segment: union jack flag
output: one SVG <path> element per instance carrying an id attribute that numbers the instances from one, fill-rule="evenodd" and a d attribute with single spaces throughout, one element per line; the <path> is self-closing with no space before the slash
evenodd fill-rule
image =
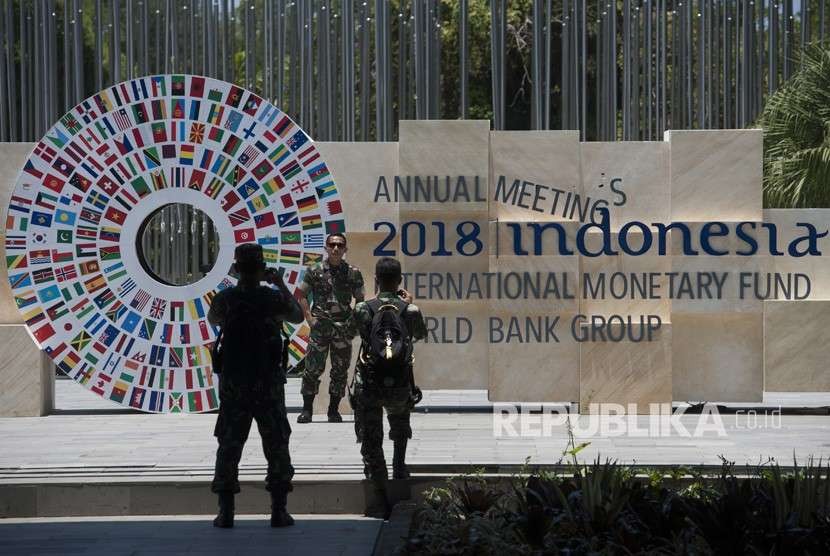
<path id="1" fill-rule="evenodd" d="M 150 315 L 153 318 L 162 318 L 163 315 L 166 308 L 167 302 L 164 300 L 159 298 L 155 298 L 151 304 Z"/>

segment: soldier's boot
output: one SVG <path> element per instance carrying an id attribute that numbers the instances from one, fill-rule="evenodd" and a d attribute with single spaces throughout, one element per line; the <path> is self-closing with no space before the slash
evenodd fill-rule
<path id="1" fill-rule="evenodd" d="M 388 502 L 386 486 L 386 479 L 369 479 L 370 489 L 364 516 L 382 519 L 387 519 L 391 513 L 391 507 Z"/>
<path id="2" fill-rule="evenodd" d="M 286 511 L 287 495 L 290 489 L 290 483 L 280 483 L 271 490 L 271 495 L 272 511 L 270 521 L 271 527 L 284 527 L 294 525 L 294 518 Z"/>
<path id="3" fill-rule="evenodd" d="M 303 394 L 303 408 L 297 419 L 297 423 L 310 423 L 312 420 L 314 395 L 307 395 Z"/>
<path id="4" fill-rule="evenodd" d="M 330 402 L 327 414 L 328 418 L 328 422 L 333 423 L 342 423 L 343 420 L 339 412 L 339 405 L 341 398 L 331 395 Z"/>
<path id="5" fill-rule="evenodd" d="M 406 448 L 408 439 L 406 438 L 394 440 L 393 465 L 393 479 L 407 479 L 411 476 L 405 463 Z"/>
<path id="6" fill-rule="evenodd" d="M 218 498 L 219 510 L 217 515 L 213 522 L 214 527 L 223 528 L 232 528 L 234 523 L 234 493 L 230 492 L 218 492 Z"/>

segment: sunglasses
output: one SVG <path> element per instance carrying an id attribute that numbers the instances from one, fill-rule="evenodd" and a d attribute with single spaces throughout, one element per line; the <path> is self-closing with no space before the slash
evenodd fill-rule
<path id="1" fill-rule="evenodd" d="M 343 243 L 329 243 L 328 242 L 327 247 L 332 248 L 345 248 L 347 244 Z"/>

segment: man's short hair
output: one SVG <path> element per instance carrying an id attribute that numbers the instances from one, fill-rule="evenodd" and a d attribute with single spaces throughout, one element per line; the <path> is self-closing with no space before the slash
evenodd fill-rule
<path id="1" fill-rule="evenodd" d="M 247 243 L 236 246 L 234 255 L 236 268 L 239 273 L 248 274 L 252 274 L 265 267 L 264 256 L 262 246 L 256 243 Z"/>
<path id="2" fill-rule="evenodd" d="M 386 283 L 396 281 L 402 278 L 402 271 L 400 262 L 394 258 L 388 257 L 383 257 L 376 263 L 375 274 L 378 281 Z"/>
<path id="3" fill-rule="evenodd" d="M 340 232 L 335 232 L 330 234 L 326 237 L 326 242 L 327 246 L 329 242 L 333 237 L 339 237 L 343 239 L 344 243 L 348 244 L 347 243 L 346 235 Z"/>

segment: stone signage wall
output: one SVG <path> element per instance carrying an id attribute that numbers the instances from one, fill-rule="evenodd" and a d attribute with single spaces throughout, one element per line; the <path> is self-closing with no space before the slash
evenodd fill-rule
<path id="1" fill-rule="evenodd" d="M 403 121 L 398 143 L 315 143 L 336 180 L 347 219 L 350 261 L 362 269 L 370 291 L 375 257 L 390 252 L 402 260 L 409 290 L 429 320 L 430 336 L 416 349 L 416 378 L 422 389 L 488 389 L 491 401 L 578 401 L 583 412 L 593 403 L 637 403 L 637 412 L 648 412 L 648 404 L 681 400 L 739 402 L 761 401 L 764 391 L 830 391 L 830 374 L 822 357 L 830 328 L 830 259 L 826 255 L 797 257 L 787 253 L 786 244 L 804 234 L 795 223 L 810 223 L 821 233 L 830 226 L 830 209 L 763 210 L 761 190 L 761 130 L 672 131 L 660 142 L 580 143 L 576 131 L 493 132 L 486 121 Z M 569 255 L 551 247 L 560 239 L 573 248 L 580 230 L 603 207 L 608 210 L 610 242 L 629 241 L 636 252 L 645 239 L 643 230 L 627 223 L 685 223 L 696 243 L 707 222 L 722 222 L 726 232 L 710 242 L 729 255 L 685 254 L 680 234 L 671 230 L 663 254 L 656 240 L 637 254 Z M 653 273 L 651 286 L 663 295 L 616 299 L 591 294 L 582 281 Z M 811 289 L 803 299 L 759 299 L 753 287 L 756 278 L 763 284 L 767 273 L 806 274 Z M 32 145 L 1 144 L 0 189 L 6 202 L 20 167 Z M 0 324 L 19 324 L 21 320 L 10 296 L 5 267 L 0 264 Z M 507 296 L 515 281 L 539 274 L 546 294 Z M 604 234 L 598 226 L 581 235 L 586 250 L 602 250 Z M 783 255 L 769 255 L 767 232 L 760 223 L 775 223 Z M 663 294 L 684 277 L 692 281 L 690 297 Z M 471 281 L 504 287 L 503 295 L 471 293 Z M 758 254 L 740 255 L 742 233 L 758 240 Z M 598 338 L 589 319 L 611 320 Z M 741 222 L 757 222 L 756 229 L 739 228 Z M 830 240 L 818 239 L 818 248 L 830 249 Z"/>

